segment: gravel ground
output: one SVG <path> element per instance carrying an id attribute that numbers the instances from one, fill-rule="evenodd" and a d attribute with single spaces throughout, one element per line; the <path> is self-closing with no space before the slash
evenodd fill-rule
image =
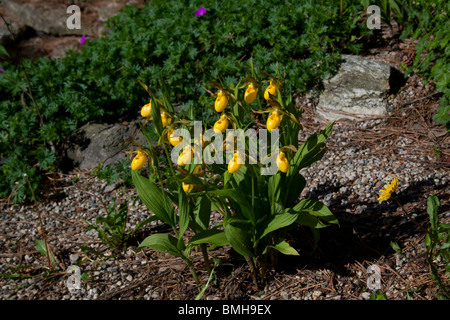
<path id="1" fill-rule="evenodd" d="M 380 188 L 394 177 L 400 178 L 399 199 L 415 219 L 426 226 L 426 198 L 432 192 L 441 198 L 440 220 L 448 223 L 450 219 L 448 167 L 437 169 L 431 165 L 434 159 L 428 155 L 414 155 L 400 148 L 393 154 L 382 156 L 355 140 L 360 138 L 360 127 L 383 126 L 382 119 L 358 123 L 338 123 L 328 142 L 329 150 L 322 160 L 303 172 L 308 182 L 303 195 L 320 199 L 335 213 L 340 222 L 340 227 L 333 226 L 322 230 L 318 251 L 311 255 L 311 238 L 307 231 L 299 229 L 289 234 L 288 240 L 300 251 L 300 257 L 281 257 L 280 267 L 269 272 L 267 285 L 261 292 L 253 286 L 246 264 L 227 247 L 216 251 L 212 255 L 221 259 L 223 265 L 217 269 L 219 281 L 205 292 L 204 299 L 337 299 L 369 299 L 370 293 L 367 287 L 368 270 L 369 265 L 377 265 L 381 269 L 382 291 L 390 299 L 435 299 L 436 288 L 429 276 L 429 271 L 424 260 L 424 236 L 409 220 L 394 203 L 377 204 L 376 197 Z M 10 205 L 4 201 L 1 206 L 0 253 L 0 296 L 3 299 L 193 299 L 198 291 L 188 270 L 180 259 L 150 250 L 135 253 L 136 245 L 153 230 L 164 227 L 156 222 L 143 228 L 130 243 L 127 252 L 116 255 L 99 240 L 95 230 L 86 231 L 87 222 L 105 215 L 102 202 L 108 204 L 116 197 L 118 202 L 137 197 L 135 189 L 125 186 L 109 185 L 88 172 L 79 172 L 63 175 L 49 183 L 45 197 L 38 206 L 43 218 L 49 245 L 57 260 L 56 270 L 48 273 L 45 257 L 36 251 L 35 240 L 43 238 L 39 227 L 39 217 L 33 205 Z M 80 272 L 89 276 L 89 280 L 81 280 L 81 289 L 70 291 L 67 284 L 70 274 L 65 273 L 68 267 L 75 264 L 79 266 Z M 146 208 L 138 201 L 134 206 L 129 204 L 129 231 L 149 216 Z M 396 254 L 390 246 L 390 241 L 397 241 L 406 253 L 405 257 Z M 406 137 L 398 137 L 396 144 L 406 146 L 413 142 Z M 201 264 L 199 253 L 195 253 L 195 264 Z M 206 273 L 199 273 L 203 282 L 207 280 Z M 83 246 L 89 247 L 92 252 L 82 250 Z"/>
<path id="2" fill-rule="evenodd" d="M 340 225 L 322 229 L 318 250 L 312 253 L 312 238 L 308 230 L 300 228 L 288 233 L 288 240 L 300 253 L 299 257 L 281 256 L 277 268 L 268 272 L 266 286 L 260 291 L 254 286 L 246 263 L 228 247 L 213 251 L 211 255 L 221 260 L 221 265 L 216 268 L 217 281 L 210 284 L 202 299 L 217 300 L 249 299 L 254 300 L 368 300 L 371 292 L 367 285 L 369 266 L 378 266 L 381 277 L 381 291 L 389 299 L 435 300 L 440 293 L 430 276 L 430 271 L 425 260 L 424 233 L 411 222 L 395 202 L 378 203 L 376 198 L 380 189 L 396 176 L 400 181 L 399 200 L 416 221 L 424 227 L 428 227 L 426 208 L 427 196 L 435 193 L 440 200 L 439 218 L 441 222 L 450 223 L 450 152 L 450 136 L 430 120 L 436 106 L 436 98 L 424 99 L 412 104 L 404 104 L 433 93 L 432 88 L 413 76 L 404 88 L 389 100 L 390 116 L 357 122 L 342 120 L 337 122 L 327 143 L 329 150 L 321 161 L 302 171 L 308 182 L 302 196 L 321 199 L 339 219 Z M 132 187 L 119 184 L 109 185 L 89 172 L 77 170 L 67 174 L 58 173 L 50 176 L 44 187 L 45 193 L 37 208 L 31 203 L 14 205 L 3 199 L 0 203 L 0 300 L 107 300 L 112 299 L 135 300 L 194 299 L 199 291 L 188 269 L 181 259 L 149 250 L 136 251 L 137 245 L 154 230 L 163 230 L 167 227 L 154 221 L 141 229 L 130 239 L 126 252 L 116 253 L 99 240 L 95 230 L 86 231 L 87 223 L 105 215 L 104 207 L 117 197 L 117 204 L 130 200 L 127 230 L 133 230 L 138 223 L 149 217 L 148 211 L 139 201 L 132 203 L 137 194 Z M 326 126 L 314 113 L 314 105 L 318 102 L 312 97 L 296 99 L 305 112 L 302 121 L 304 128 L 299 137 L 303 142 L 311 133 Z M 44 237 L 40 229 L 38 212 L 41 212 L 50 249 L 56 257 L 56 265 L 52 271 L 48 271 L 46 258 L 36 250 L 35 241 Z M 72 274 L 65 272 L 72 265 L 77 265 L 82 276 L 79 288 L 70 290 L 69 281 Z M 444 271 L 444 262 L 438 259 L 434 262 L 446 286 L 449 280 Z M 406 255 L 399 255 L 390 246 L 391 241 L 396 241 Z M 202 271 L 201 253 L 194 252 L 194 264 Z M 199 271 L 199 276 L 203 284 L 207 281 L 206 272 Z"/>

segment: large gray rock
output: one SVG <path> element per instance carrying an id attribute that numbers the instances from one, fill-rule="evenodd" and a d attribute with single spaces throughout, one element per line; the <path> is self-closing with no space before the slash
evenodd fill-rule
<path id="1" fill-rule="evenodd" d="M 145 145 L 146 141 L 139 129 L 138 122 L 132 122 L 126 125 L 122 124 L 109 125 L 101 124 L 87 124 L 73 132 L 68 139 L 68 147 L 66 150 L 66 156 L 73 166 L 83 169 L 92 169 L 98 166 L 101 161 L 105 167 L 126 158 L 125 151 L 131 150 L 137 148 L 130 144 L 125 144 L 126 141 L 131 139 L 136 141 L 141 144 Z"/>
<path id="2" fill-rule="evenodd" d="M 56 5 L 53 3 L 46 3 L 46 1 L 25 2 L 16 0 L 2 0 L 2 5 L 7 13 L 25 22 L 26 25 L 36 30 L 52 35 L 95 35 L 95 31 L 92 26 L 86 23 L 83 23 L 83 13 L 81 13 L 81 29 L 69 29 L 67 26 L 67 19 L 72 15 L 66 12 L 68 5 Z"/>
<path id="3" fill-rule="evenodd" d="M 319 115 L 329 121 L 337 120 L 342 118 L 353 119 L 360 119 L 369 116 L 379 116 L 386 113 L 386 99 L 389 94 L 394 92 L 400 88 L 404 83 L 403 77 L 400 71 L 383 62 L 358 56 L 348 55 L 342 55 L 343 61 L 337 74 L 330 78 L 324 81 L 324 89 L 320 96 L 317 111 Z"/>

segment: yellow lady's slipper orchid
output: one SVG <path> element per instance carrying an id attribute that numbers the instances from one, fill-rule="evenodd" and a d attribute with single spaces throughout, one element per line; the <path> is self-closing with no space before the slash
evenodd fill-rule
<path id="1" fill-rule="evenodd" d="M 151 115 L 151 99 L 149 103 L 144 105 L 141 110 L 141 116 L 145 118 L 150 117 Z"/>
<path id="2" fill-rule="evenodd" d="M 238 171 L 242 166 L 243 162 L 244 162 L 242 158 L 238 153 L 234 153 L 232 160 L 229 162 L 228 167 L 228 172 L 232 174 Z"/>
<path id="3" fill-rule="evenodd" d="M 277 129 L 279 126 L 281 122 L 279 114 L 279 112 L 275 110 L 276 111 L 273 111 L 267 120 L 267 124 L 266 125 L 269 132 L 271 132 L 272 129 Z"/>
<path id="4" fill-rule="evenodd" d="M 172 128 L 170 128 L 167 133 L 167 136 L 169 141 L 172 146 L 176 146 L 177 145 L 181 142 L 183 141 L 183 137 L 178 135 L 174 134 L 174 129 Z"/>
<path id="5" fill-rule="evenodd" d="M 244 95 L 244 99 L 247 104 L 250 104 L 255 100 L 258 93 L 258 88 L 254 88 L 256 87 L 252 84 L 254 83 L 250 83 L 247 88 Z"/>
<path id="6" fill-rule="evenodd" d="M 191 192 L 193 190 L 194 186 L 193 184 L 187 184 L 183 182 L 182 181 L 182 186 L 183 190 L 187 193 Z"/>
<path id="7" fill-rule="evenodd" d="M 276 96 L 278 88 L 276 81 L 272 80 L 270 80 L 270 84 L 266 89 L 264 94 L 264 98 L 267 100 L 271 100 L 269 93 L 274 96 Z"/>
<path id="8" fill-rule="evenodd" d="M 161 112 L 161 119 L 163 128 L 165 127 L 171 123 L 171 119 L 170 116 L 168 116 L 165 112 Z"/>
<path id="9" fill-rule="evenodd" d="M 132 161 L 131 166 L 132 170 L 136 171 L 142 168 L 145 164 L 147 160 L 147 155 L 143 152 L 139 150 L 138 150 L 137 154 Z"/>
<path id="10" fill-rule="evenodd" d="M 224 115 L 222 115 L 218 121 L 216 121 L 213 128 L 214 132 L 218 133 L 222 133 L 228 128 L 229 124 L 227 117 Z"/>
<path id="11" fill-rule="evenodd" d="M 228 99 L 225 93 L 223 93 L 220 89 L 218 92 L 218 95 L 215 101 L 215 110 L 218 112 L 222 112 L 226 107 L 228 103 Z"/>
<path id="12" fill-rule="evenodd" d="M 189 163 L 190 163 L 194 156 L 194 152 L 191 146 L 186 146 L 183 151 L 180 155 L 177 162 L 179 166 L 184 166 Z"/>
<path id="13" fill-rule="evenodd" d="M 287 158 L 286 157 L 284 152 L 279 152 L 279 154 L 276 160 L 276 163 L 280 171 L 286 173 L 289 169 L 289 162 Z"/>

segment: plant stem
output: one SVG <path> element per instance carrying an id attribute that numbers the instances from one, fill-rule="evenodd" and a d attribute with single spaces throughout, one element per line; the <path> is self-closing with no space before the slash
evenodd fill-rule
<path id="1" fill-rule="evenodd" d="M 37 204 L 37 200 L 34 193 L 33 189 L 27 175 L 25 175 L 26 179 L 33 197 L 35 209 L 38 214 L 39 220 L 40 228 L 42 231 L 45 247 L 47 258 L 49 268 L 51 268 L 50 251 L 49 253 L 47 241 L 46 234 L 42 218 L 41 213 Z"/>
<path id="2" fill-rule="evenodd" d="M 249 257 L 245 257 L 246 260 L 250 268 L 252 275 L 253 281 L 259 291 L 260 287 L 258 279 L 258 275 L 255 264 L 254 263 L 253 259 Z"/>
<path id="3" fill-rule="evenodd" d="M 193 265 L 191 260 L 189 258 L 185 258 L 184 260 L 186 264 L 187 264 L 196 283 L 199 284 L 200 282 L 198 277 L 195 271 L 195 269 Z"/>
<path id="4" fill-rule="evenodd" d="M 210 275 L 211 275 L 212 270 L 211 267 L 208 255 L 206 244 L 200 244 L 201 250 L 202 250 L 202 254 L 204 259 L 205 266 L 209 276 Z"/>

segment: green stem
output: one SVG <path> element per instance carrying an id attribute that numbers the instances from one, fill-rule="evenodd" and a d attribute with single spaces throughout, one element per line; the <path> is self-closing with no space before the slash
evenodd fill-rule
<path id="1" fill-rule="evenodd" d="M 211 267 L 208 255 L 206 244 L 202 244 L 200 245 L 202 252 L 202 253 L 204 260 L 205 266 L 209 276 L 210 275 L 211 275 L 212 270 Z"/>
<path id="2" fill-rule="evenodd" d="M 253 166 L 249 166 L 251 167 L 252 175 L 252 209 L 254 212 L 254 202 L 255 188 L 254 184 L 255 176 Z"/>
<path id="3" fill-rule="evenodd" d="M 164 148 L 166 155 L 166 156 L 168 160 L 169 166 L 171 170 L 173 175 L 175 175 L 175 171 L 172 164 L 171 159 L 171 158 L 167 149 L 167 146 L 163 143 Z"/>
<path id="4" fill-rule="evenodd" d="M 195 269 L 190 259 L 189 258 L 185 258 L 184 260 L 186 264 L 187 264 L 196 283 L 199 284 L 200 282 L 198 277 L 195 271 Z"/>
<path id="5" fill-rule="evenodd" d="M 260 287 L 258 279 L 258 275 L 255 264 L 253 258 L 247 257 L 245 257 L 246 260 L 250 268 L 252 275 L 253 281 L 255 285 L 259 290 L 260 288 Z"/>

